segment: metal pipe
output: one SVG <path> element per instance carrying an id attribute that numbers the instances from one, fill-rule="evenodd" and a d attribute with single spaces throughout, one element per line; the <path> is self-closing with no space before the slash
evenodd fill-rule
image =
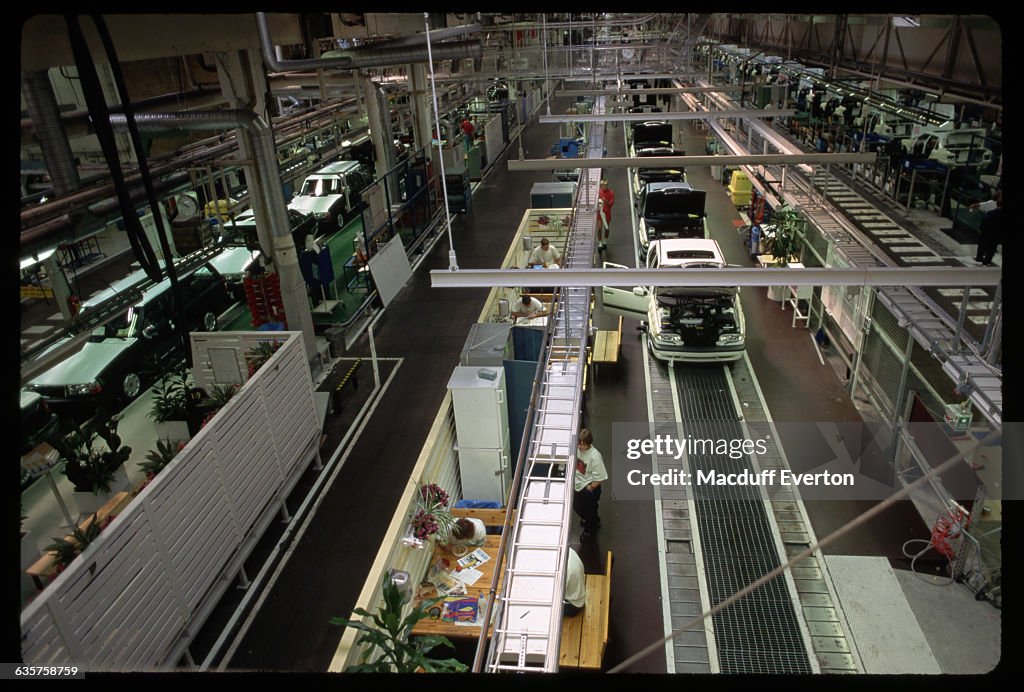
<path id="1" fill-rule="evenodd" d="M 435 29 L 429 32 L 430 41 L 439 41 L 481 31 L 484 27 L 479 23 L 474 23 L 459 26 Z M 411 35 L 392 39 L 373 44 L 371 48 L 376 49 L 403 46 L 425 46 L 427 41 L 427 33 L 418 33 Z"/>
<path id="2" fill-rule="evenodd" d="M 371 48 L 342 51 L 329 51 L 322 58 L 279 61 L 274 52 L 274 47 L 265 12 L 256 13 L 258 31 L 264 62 L 271 71 L 276 72 L 325 68 L 342 70 L 426 62 L 430 59 L 426 47 Z M 440 60 L 482 57 L 483 47 L 481 41 L 462 41 L 439 45 L 434 52 L 433 59 Z"/>
<path id="3" fill-rule="evenodd" d="M 63 195 L 78 189 L 82 185 L 67 135 L 61 121 L 60 113 L 47 70 L 22 70 L 23 91 L 26 103 L 49 175 L 53 183 L 54 191 L 57 195 Z"/>

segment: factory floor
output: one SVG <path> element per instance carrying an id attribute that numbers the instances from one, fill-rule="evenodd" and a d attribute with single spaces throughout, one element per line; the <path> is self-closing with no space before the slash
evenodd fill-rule
<path id="1" fill-rule="evenodd" d="M 326 415 L 324 453 L 328 453 L 351 433 L 344 464 L 323 498 L 304 535 L 248 621 L 225 670 L 318 672 L 326 670 L 340 638 L 340 629 L 328 623 L 332 617 L 349 616 L 444 394 L 446 383 L 487 294 L 487 289 L 431 289 L 428 271 L 448 268 L 448 238 L 442 238 L 375 325 L 375 349 L 382 362 L 381 379 L 391 381 L 361 430 L 352 424 L 372 380 L 365 361 L 360 371 L 361 389 L 338 412 Z M 887 558 L 897 571 L 899 581 L 944 673 L 984 672 L 998 658 L 999 612 L 958 585 L 935 586 L 909 573 L 900 548 L 907 539 L 928 537 L 928 528 L 910 502 L 902 503 L 826 549 L 827 554 Z M 872 415 L 864 401 L 852 402 L 835 370 L 819 361 L 807 329 L 791 327 L 791 313 L 768 299 L 763 288 L 744 290 L 749 356 L 775 421 L 856 421 Z M 616 568 L 612 583 L 610 639 L 604 662 L 606 670 L 664 635 L 653 512 L 646 503 L 616 502 L 609 492 L 601 501 L 602 529 L 594 540 L 581 541 L 577 525 L 569 535 L 589 571 L 601 571 L 605 551 L 613 550 Z M 533 183 L 550 181 L 549 173 L 508 173 L 501 159 L 475 191 L 472 212 L 453 218 L 452 234 L 460 268 L 498 267 L 516 230 Z M 635 325 L 625 321 L 620 363 L 602 370 L 590 386 L 583 423 L 593 430 L 597 449 L 610 449 L 612 422 L 637 418 L 646 408 L 642 352 Z M 741 218 L 720 184 L 704 169 L 687 171 L 692 186 L 707 190 L 709 227 L 730 261 L 745 266 L 749 263 L 733 222 Z M 606 259 L 628 265 L 634 264 L 627 173 L 620 169 L 606 173 L 617 196 Z M 821 538 L 865 509 L 865 503 L 807 503 L 807 511 L 816 534 Z M 559 126 L 533 123 L 522 134 L 526 158 L 544 158 L 559 135 Z M 629 672 L 665 673 L 664 656 L 655 654 L 635 663 Z M 622 127 L 606 129 L 608 156 L 623 156 Z M 324 391 L 352 366 L 352 360 L 338 360 L 319 388 Z M 365 337 L 346 354 L 346 358 L 369 358 L 370 350 Z M 689 134 L 684 149 L 695 152 L 703 151 L 703 135 Z M 594 315 L 598 328 L 611 327 L 611 318 L 602 314 Z M 949 632 L 971 633 L 951 642 Z"/>

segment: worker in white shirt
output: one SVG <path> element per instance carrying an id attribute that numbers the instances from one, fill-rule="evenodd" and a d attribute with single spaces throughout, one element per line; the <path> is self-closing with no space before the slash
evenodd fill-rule
<path id="1" fill-rule="evenodd" d="M 567 559 L 563 600 L 563 615 L 572 616 L 580 612 L 585 606 L 586 586 L 585 570 L 581 558 L 570 546 L 567 550 Z"/>
<path id="2" fill-rule="evenodd" d="M 518 318 L 530 319 L 545 316 L 549 314 L 547 309 L 543 303 L 537 299 L 524 293 L 519 301 L 515 304 L 515 308 L 512 312 L 513 322 Z"/>
<path id="3" fill-rule="evenodd" d="M 557 249 L 549 243 L 548 238 L 542 238 L 539 245 L 533 251 L 528 262 L 528 266 L 542 265 L 545 269 L 552 265 L 560 265 L 561 261 L 561 256 Z"/>

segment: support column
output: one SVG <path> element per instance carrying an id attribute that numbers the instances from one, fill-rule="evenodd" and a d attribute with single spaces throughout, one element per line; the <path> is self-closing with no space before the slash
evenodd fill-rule
<path id="1" fill-rule="evenodd" d="M 217 54 L 218 78 L 222 93 L 229 101 L 232 108 L 251 109 L 258 113 L 264 112 L 264 96 L 267 92 L 264 72 L 257 52 L 246 51 Z M 241 166 L 245 179 L 251 207 L 254 213 L 259 244 L 265 252 L 268 262 L 275 256 L 275 241 L 264 192 L 255 164 L 248 163 Z M 251 133 L 243 128 L 235 131 L 238 144 L 237 156 L 239 160 L 253 162 L 255 157 Z"/>
<path id="2" fill-rule="evenodd" d="M 273 145 L 273 132 L 269 125 L 254 132 L 244 129 L 236 129 L 241 160 L 265 162 L 261 166 L 243 165 L 251 206 L 254 212 L 259 240 L 280 279 L 281 294 L 289 329 L 302 332 L 307 360 L 315 380 L 321 371 L 306 286 L 299 268 L 297 251 L 291 234 L 278 161 Z M 218 60 L 221 88 L 234 107 L 251 109 L 258 113 L 265 112 L 264 96 L 267 92 L 262 64 L 258 51 L 241 51 L 222 56 Z"/>
<path id="3" fill-rule="evenodd" d="M 389 167 L 389 158 L 388 153 L 392 148 L 392 141 L 386 137 L 390 130 L 389 115 L 386 110 L 382 114 L 378 88 L 369 76 L 361 73 L 363 85 L 364 99 L 367 114 L 371 140 L 374 146 L 375 158 L 375 169 L 376 177 L 382 177 Z"/>
<path id="4" fill-rule="evenodd" d="M 413 111 L 415 142 L 418 149 L 422 148 L 426 150 L 428 158 L 432 158 L 431 146 L 433 121 L 430 104 L 431 100 L 429 80 L 425 64 L 417 63 L 410 66 L 410 100 Z"/>

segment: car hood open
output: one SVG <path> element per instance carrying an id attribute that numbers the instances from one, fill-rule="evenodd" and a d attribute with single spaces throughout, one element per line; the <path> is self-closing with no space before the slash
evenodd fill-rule
<path id="1" fill-rule="evenodd" d="M 661 219 L 667 220 L 674 217 L 695 216 L 704 217 L 706 191 L 681 188 L 677 188 L 664 192 L 653 193 L 649 191 L 646 200 L 643 212 L 644 218 L 651 222 L 656 222 Z"/>

